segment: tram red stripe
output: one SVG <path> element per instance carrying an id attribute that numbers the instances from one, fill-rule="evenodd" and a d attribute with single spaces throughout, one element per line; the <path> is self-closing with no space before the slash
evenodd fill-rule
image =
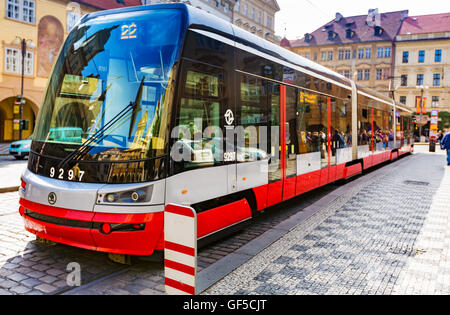
<path id="1" fill-rule="evenodd" d="M 195 288 L 191 286 L 180 282 L 169 278 L 165 277 L 165 285 L 179 290 L 187 293 L 193 295 L 195 295 Z"/>
<path id="2" fill-rule="evenodd" d="M 179 215 L 190 217 L 194 218 L 194 214 L 190 208 L 188 208 L 177 206 L 169 205 L 165 207 L 165 212 L 167 212 Z"/>
<path id="3" fill-rule="evenodd" d="M 195 249 L 193 248 L 182 245 L 167 241 L 165 241 L 165 248 L 171 250 L 185 254 L 191 256 L 195 256 Z"/>
<path id="4" fill-rule="evenodd" d="M 193 276 L 195 276 L 195 268 L 187 265 L 170 260 L 165 259 L 165 267 L 173 269 L 190 275 Z"/>

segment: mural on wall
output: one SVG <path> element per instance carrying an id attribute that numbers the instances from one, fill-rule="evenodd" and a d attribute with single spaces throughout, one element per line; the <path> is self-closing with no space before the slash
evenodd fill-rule
<path id="1" fill-rule="evenodd" d="M 45 16 L 40 19 L 38 30 L 38 66 L 37 75 L 41 77 L 48 77 L 52 68 L 54 62 L 55 62 L 64 39 L 64 31 L 63 26 L 60 21 L 56 18 L 52 16 Z"/>

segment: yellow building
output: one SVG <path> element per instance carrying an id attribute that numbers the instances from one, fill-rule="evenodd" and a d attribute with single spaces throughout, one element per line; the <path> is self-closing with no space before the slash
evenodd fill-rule
<path id="1" fill-rule="evenodd" d="M 19 132 L 20 106 L 15 105 L 17 98 L 21 93 L 22 73 L 22 43 L 26 42 L 26 52 L 24 60 L 24 94 L 23 119 L 28 121 L 28 128 L 23 130 L 22 139 L 30 136 L 33 130 L 36 118 L 51 69 L 58 55 L 60 49 L 71 28 L 82 15 L 98 10 L 122 7 L 141 4 L 139 0 L 129 0 L 125 1 L 109 0 L 96 1 L 92 0 L 79 0 L 75 1 L 61 0 L 0 0 L 0 122 L 0 143 L 19 139 Z"/>
<path id="2" fill-rule="evenodd" d="M 396 38 L 396 44 L 397 48 L 395 64 L 395 82 L 394 86 L 396 90 L 395 98 L 398 102 L 402 103 L 415 110 L 417 104 L 420 110 L 420 100 L 423 94 L 425 111 L 429 112 L 434 109 L 450 112 L 450 22 L 450 13 L 438 14 L 410 17 L 405 20 L 399 33 Z"/>
<path id="3" fill-rule="evenodd" d="M 393 73 L 395 49 L 394 40 L 402 23 L 403 19 L 407 17 L 408 11 L 403 11 L 380 13 L 377 9 L 369 11 L 367 15 L 345 17 L 336 12 L 336 18 L 313 32 L 305 34 L 303 38 L 295 40 L 289 40 L 285 38 L 280 42 L 282 46 L 302 56 L 329 68 L 365 86 L 387 95 L 390 87 Z"/>

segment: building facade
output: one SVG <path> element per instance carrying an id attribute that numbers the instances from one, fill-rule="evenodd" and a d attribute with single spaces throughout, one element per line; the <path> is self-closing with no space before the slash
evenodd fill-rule
<path id="1" fill-rule="evenodd" d="M 408 15 L 408 11 L 381 13 L 377 9 L 369 11 L 368 15 L 344 17 L 338 12 L 336 18 L 313 32 L 306 34 L 303 38 L 296 40 L 288 40 L 284 38 L 281 43 L 282 46 L 313 61 L 323 65 L 365 86 L 387 95 L 391 89 L 394 70 L 394 63 L 395 49 L 394 40 L 401 26 L 402 22 Z"/>
<path id="2" fill-rule="evenodd" d="M 180 2 L 187 3 L 211 13 L 228 21 L 244 29 L 270 41 L 276 42 L 275 31 L 275 13 L 279 11 L 280 8 L 276 0 L 143 0 L 143 4 L 150 4 L 174 2 Z"/>
<path id="3" fill-rule="evenodd" d="M 438 109 L 441 112 L 450 112 L 450 13 L 444 14 L 439 14 L 409 17 L 405 20 L 396 38 L 396 45 L 397 47 L 395 65 L 396 63 L 394 87 L 396 91 L 395 96 L 396 100 L 412 108 L 420 109 L 422 95 L 423 97 L 423 112 L 429 112 L 434 109 Z"/>
<path id="4" fill-rule="evenodd" d="M 69 32 L 82 15 L 98 10 L 116 8 L 132 5 L 141 5 L 140 0 L 104 0 L 100 1 L 90 0 L 69 1 L 65 0 L 0 0 L 0 136 L 0 142 L 7 142 L 19 139 L 20 107 L 16 104 L 22 91 L 22 52 L 23 44 L 26 44 L 25 48 L 23 87 L 23 96 L 24 100 L 22 116 L 27 123 L 27 128 L 22 131 L 22 138 L 29 137 L 33 130 L 35 121 L 51 70 L 63 43 Z"/>
<path id="5" fill-rule="evenodd" d="M 233 12 L 236 0 L 142 0 L 142 4 L 146 5 L 162 3 L 166 3 L 177 2 L 186 3 L 215 15 L 216 16 L 231 22 L 233 21 Z"/>
<path id="6" fill-rule="evenodd" d="M 261 37 L 273 42 L 276 42 L 275 31 L 275 13 L 281 10 L 276 0 L 237 0 L 234 11 L 234 24 Z"/>

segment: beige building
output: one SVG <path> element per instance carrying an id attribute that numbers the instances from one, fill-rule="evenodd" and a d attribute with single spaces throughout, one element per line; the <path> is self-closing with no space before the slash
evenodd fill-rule
<path id="1" fill-rule="evenodd" d="M 275 31 L 275 13 L 281 10 L 276 0 L 237 0 L 235 5 L 234 14 L 234 24 L 261 37 L 273 42 L 276 42 Z"/>
<path id="2" fill-rule="evenodd" d="M 237 0 L 142 0 L 142 4 L 146 5 L 150 4 L 169 3 L 185 3 L 206 11 L 230 22 L 234 21 L 233 20 L 233 11 L 236 1 Z"/>
<path id="3" fill-rule="evenodd" d="M 450 13 L 444 14 L 440 14 L 410 17 L 405 20 L 399 33 L 396 39 L 396 45 L 397 47 L 395 65 L 395 79 L 394 86 L 396 91 L 395 96 L 396 100 L 406 105 L 411 108 L 420 108 L 420 99 L 423 94 L 425 109 L 428 113 L 433 109 L 450 112 Z"/>
<path id="4" fill-rule="evenodd" d="M 387 95 L 390 89 L 394 65 L 395 48 L 393 41 L 399 30 L 403 19 L 407 17 L 408 11 L 381 13 L 377 10 L 370 10 L 367 15 L 344 17 L 338 12 L 336 18 L 313 32 L 305 34 L 303 38 L 296 40 L 288 40 L 284 38 L 281 42 L 282 46 L 302 56 L 327 67 L 365 86 L 376 90 Z"/>
<path id="5" fill-rule="evenodd" d="M 150 4 L 176 2 L 186 3 L 211 13 L 218 17 L 219 17 L 231 22 L 240 27 L 272 42 L 276 42 L 275 31 L 275 13 L 281 10 L 276 0 L 141 0 L 145 4 Z"/>

